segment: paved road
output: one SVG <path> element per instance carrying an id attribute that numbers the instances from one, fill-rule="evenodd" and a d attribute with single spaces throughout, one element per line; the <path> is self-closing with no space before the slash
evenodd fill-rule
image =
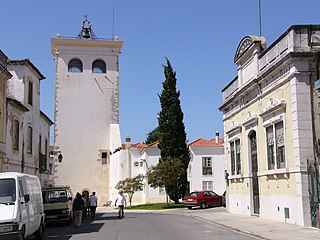
<path id="1" fill-rule="evenodd" d="M 257 238 L 239 233 L 224 227 L 182 214 L 175 214 L 171 212 L 170 214 L 162 213 L 134 213 L 127 211 L 124 219 L 118 219 L 115 212 L 99 213 L 97 215 L 96 220 L 92 221 L 88 219 L 84 220 L 81 228 L 77 228 L 72 225 L 68 226 L 62 225 L 57 225 L 47 226 L 44 240 L 45 239 L 50 240 L 87 240 L 100 240 L 104 239 L 113 240 L 161 240 L 184 239 L 208 240 L 213 239 L 217 240 L 221 239 L 226 240 L 252 240 Z"/>

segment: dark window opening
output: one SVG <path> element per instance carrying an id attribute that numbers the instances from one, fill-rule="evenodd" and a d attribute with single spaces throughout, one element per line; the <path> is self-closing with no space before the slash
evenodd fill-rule
<path id="1" fill-rule="evenodd" d="M 31 82 L 29 82 L 28 87 L 28 104 L 32 106 L 33 104 L 33 83 Z"/>
<path id="2" fill-rule="evenodd" d="M 104 61 L 100 60 L 97 60 L 93 62 L 92 65 L 92 73 L 106 73 L 106 65 Z"/>
<path id="3" fill-rule="evenodd" d="M 75 59 L 71 60 L 68 64 L 68 72 L 83 72 L 83 66 L 81 61 L 77 59 Z"/>
<path id="4" fill-rule="evenodd" d="M 15 150 L 19 150 L 19 121 L 15 120 L 14 119 L 13 126 L 13 149 Z"/>

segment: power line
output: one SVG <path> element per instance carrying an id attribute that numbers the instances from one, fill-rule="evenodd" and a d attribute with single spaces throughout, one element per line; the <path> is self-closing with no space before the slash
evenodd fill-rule
<path id="1" fill-rule="evenodd" d="M 212 43 L 201 45 L 188 46 L 184 47 L 176 48 L 160 49 L 156 50 L 149 50 L 141 51 L 125 52 L 121 54 L 123 55 L 137 55 L 148 54 L 159 53 L 170 52 L 185 51 L 194 49 L 209 48 L 224 46 L 233 45 L 238 44 L 240 40 L 238 41 L 229 42 L 221 43 Z M 39 60 L 52 60 L 53 58 L 38 57 L 34 56 L 36 57 L 31 57 L 28 59 Z M 277 36 L 279 36 L 279 34 L 275 35 L 270 35 L 265 37 L 269 38 L 270 37 L 271 38 Z"/>

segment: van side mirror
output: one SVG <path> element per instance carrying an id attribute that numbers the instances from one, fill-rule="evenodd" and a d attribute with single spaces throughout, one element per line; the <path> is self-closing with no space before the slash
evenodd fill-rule
<path id="1" fill-rule="evenodd" d="M 29 194 L 25 194 L 24 197 L 25 203 L 28 203 L 30 201 L 30 197 Z"/>
<path id="2" fill-rule="evenodd" d="M 68 197 L 68 200 L 71 201 L 72 201 L 72 197 Z"/>

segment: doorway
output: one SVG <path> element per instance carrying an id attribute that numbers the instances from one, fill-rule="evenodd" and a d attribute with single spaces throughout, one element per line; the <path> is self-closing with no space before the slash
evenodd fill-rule
<path id="1" fill-rule="evenodd" d="M 260 210 L 259 191 L 259 182 L 257 172 L 258 172 L 258 168 L 257 149 L 257 144 L 256 133 L 255 131 L 251 131 L 249 135 L 250 147 L 250 152 L 252 171 L 252 183 L 253 203 L 253 213 L 258 215 L 260 214 Z"/>

